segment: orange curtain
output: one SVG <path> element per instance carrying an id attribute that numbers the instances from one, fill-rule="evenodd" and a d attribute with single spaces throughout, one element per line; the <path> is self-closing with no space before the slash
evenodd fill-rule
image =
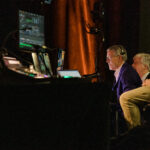
<path id="1" fill-rule="evenodd" d="M 91 10 L 92 12 L 94 8 L 94 4 L 101 1 L 97 0 L 54 0 L 52 2 L 50 10 L 51 10 L 50 17 L 51 18 L 50 22 L 51 32 L 49 33 L 51 37 L 50 46 L 53 47 L 57 47 L 62 48 L 66 51 L 65 64 L 65 68 L 68 69 L 75 69 L 79 70 L 82 75 L 87 74 L 91 74 L 95 72 L 95 68 L 97 56 L 97 51 L 103 51 L 103 47 L 102 45 L 103 43 L 101 39 L 101 35 L 99 35 L 87 33 L 89 30 L 89 26 L 92 27 L 98 26 L 96 25 L 102 26 L 102 21 L 95 25 L 95 23 L 93 20 Z M 102 62 L 104 57 L 102 52 L 100 57 Z"/>

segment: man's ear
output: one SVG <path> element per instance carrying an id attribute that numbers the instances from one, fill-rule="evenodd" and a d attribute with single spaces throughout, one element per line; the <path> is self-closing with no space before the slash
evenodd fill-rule
<path id="1" fill-rule="evenodd" d="M 149 71 L 149 69 L 147 65 L 143 64 L 145 68 Z"/>
<path id="2" fill-rule="evenodd" d="M 122 55 L 119 55 L 119 60 L 122 60 L 123 62 L 123 58 Z"/>

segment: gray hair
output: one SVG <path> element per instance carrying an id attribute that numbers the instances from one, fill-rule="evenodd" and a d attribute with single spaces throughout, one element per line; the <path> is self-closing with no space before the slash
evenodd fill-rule
<path id="1" fill-rule="evenodd" d="M 150 72 L 150 54 L 148 53 L 139 53 L 137 54 L 133 57 L 137 57 L 141 58 L 141 62 L 142 64 L 147 66 L 147 67 Z"/>
<path id="2" fill-rule="evenodd" d="M 127 59 L 127 52 L 125 48 L 123 47 L 125 46 L 119 45 L 112 45 L 114 46 L 110 46 L 107 50 L 107 51 L 111 50 L 115 51 L 117 57 L 117 55 L 120 56 L 118 55 L 122 56 L 123 60 L 126 61 Z"/>

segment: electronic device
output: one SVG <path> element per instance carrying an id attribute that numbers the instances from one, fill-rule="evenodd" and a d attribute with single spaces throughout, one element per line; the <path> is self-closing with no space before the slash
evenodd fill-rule
<path id="1" fill-rule="evenodd" d="M 19 10 L 19 50 L 31 53 L 33 64 L 36 71 L 49 76 L 50 78 L 53 74 L 49 56 L 46 50 L 45 41 L 44 21 L 44 16 L 35 13 L 29 12 L 23 10 Z"/>
<path id="2" fill-rule="evenodd" d="M 58 53 L 57 64 L 57 70 L 63 70 L 64 64 L 65 51 L 62 49 L 58 49 Z"/>
<path id="3" fill-rule="evenodd" d="M 44 3 L 47 4 L 51 4 L 52 0 L 44 0 Z"/>
<path id="4" fill-rule="evenodd" d="M 78 70 L 58 70 L 57 72 L 59 77 L 66 78 L 81 78 L 81 76 Z"/>
<path id="5" fill-rule="evenodd" d="M 29 50 L 33 50 L 37 48 L 42 47 L 44 45 L 45 45 L 44 27 L 44 16 L 30 12 L 25 11 L 23 10 L 19 10 L 19 48 L 22 49 Z"/>
<path id="6" fill-rule="evenodd" d="M 47 78 L 49 77 L 45 74 L 41 74 L 43 73 L 38 72 L 35 70 L 34 69 L 32 65 L 29 66 L 31 67 L 28 67 L 24 66 L 21 62 L 14 57 L 4 56 L 3 59 L 4 65 L 10 70 L 19 74 L 20 74 L 30 77 L 35 78 L 39 78 L 37 79 L 42 78 Z"/>

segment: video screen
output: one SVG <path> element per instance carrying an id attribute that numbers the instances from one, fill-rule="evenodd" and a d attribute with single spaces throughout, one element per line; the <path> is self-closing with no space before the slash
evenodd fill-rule
<path id="1" fill-rule="evenodd" d="M 36 47 L 45 45 L 44 28 L 44 16 L 37 14 L 21 10 L 19 10 L 19 48 L 23 48 L 28 50 L 32 50 Z"/>
<path id="2" fill-rule="evenodd" d="M 57 70 L 63 70 L 64 64 L 65 51 L 62 49 L 58 49 L 58 57 L 57 66 Z"/>

